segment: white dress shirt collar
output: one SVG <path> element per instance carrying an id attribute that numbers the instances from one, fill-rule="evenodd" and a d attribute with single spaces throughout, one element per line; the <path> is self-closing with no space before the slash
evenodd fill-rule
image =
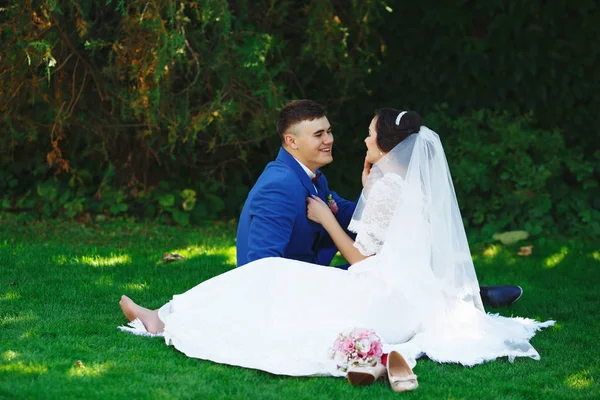
<path id="1" fill-rule="evenodd" d="M 312 179 L 317 175 L 314 173 L 307 167 L 298 160 L 295 158 L 294 158 L 300 165 L 312 181 Z"/>
<path id="2" fill-rule="evenodd" d="M 311 170 L 298 160 L 295 158 L 294 158 L 300 165 L 302 168 L 306 173 L 311 180 L 311 182 L 314 177 L 315 179 L 316 174 L 311 171 Z M 318 190 L 313 181 L 313 186 L 316 192 L 318 193 Z"/>

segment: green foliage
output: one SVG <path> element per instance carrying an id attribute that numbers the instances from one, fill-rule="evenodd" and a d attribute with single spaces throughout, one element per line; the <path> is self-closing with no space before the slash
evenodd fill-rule
<path id="1" fill-rule="evenodd" d="M 426 116 L 427 124 L 439 132 L 444 143 L 458 198 L 467 226 L 483 229 L 483 233 L 488 235 L 505 230 L 521 228 L 536 236 L 545 230 L 557 233 L 570 233 L 586 231 L 600 235 L 600 214 L 596 200 L 600 194 L 597 183 L 593 180 L 594 164 L 582 159 L 580 154 L 566 146 L 564 138 L 558 130 L 548 131 L 531 127 L 531 115 L 515 117 L 506 113 L 483 110 L 455 119 L 448 117 L 443 108 Z M 568 182 L 565 175 L 574 175 L 576 182 Z M 578 199 L 574 201 L 573 194 L 579 194 Z"/>
<path id="2" fill-rule="evenodd" d="M 279 108 L 292 98 L 312 98 L 325 104 L 336 135 L 335 165 L 326 170 L 331 185 L 348 198 L 357 197 L 365 131 L 374 109 L 383 106 L 419 110 L 429 126 L 438 127 L 449 147 L 449 157 L 465 219 L 471 227 L 485 230 L 526 229 L 532 233 L 548 230 L 598 233 L 600 142 L 595 129 L 600 75 L 592 72 L 600 57 L 600 48 L 587 39 L 598 35 L 594 0 L 566 4 L 438 2 L 433 9 L 429 4 L 396 0 L 359 2 L 309 1 L 158 0 L 150 2 L 114 0 L 25 0 L 18 5 L 0 8 L 0 198 L 3 210 L 32 212 L 37 217 L 62 216 L 69 218 L 122 217 L 150 218 L 184 225 L 238 214 L 249 188 L 280 145 L 273 128 Z M 504 110 L 507 114 L 480 110 Z"/>
<path id="3" fill-rule="evenodd" d="M 393 104 L 425 112 L 445 101 L 449 106 L 448 111 L 454 116 L 482 108 L 508 111 L 512 114 L 523 114 L 534 111 L 535 125 L 551 131 L 557 127 L 562 130 L 568 147 L 578 144 L 589 162 L 592 153 L 600 147 L 600 137 L 597 133 L 597 111 L 600 107 L 600 97 L 596 95 L 600 82 L 600 74 L 596 73 L 596 66 L 600 60 L 600 44 L 589 39 L 597 36 L 600 17 L 596 0 L 582 0 L 575 2 L 544 2 L 538 1 L 516 2 L 497 1 L 475 2 L 437 1 L 434 8 L 431 3 L 390 0 L 389 5 L 395 12 L 383 14 L 384 20 L 378 30 L 385 47 L 378 73 L 370 76 L 369 85 L 382 104 Z"/>
<path id="4" fill-rule="evenodd" d="M 42 215 L 74 215 L 88 211 L 113 215 L 158 216 L 185 224 L 196 219 L 237 214 L 252 179 L 277 148 L 272 131 L 279 107 L 325 74 L 338 76 L 339 89 L 330 87 L 325 98 L 348 97 L 349 88 L 359 87 L 373 53 L 361 42 L 352 43 L 347 40 L 351 31 L 364 32 L 382 6 L 380 1 L 341 7 L 323 1 L 297 2 L 198 0 L 135 2 L 95 0 L 29 0 L 20 5 L 0 10 L 0 133 L 0 186 L 8 209 L 22 208 L 24 203 Z M 195 190 L 199 197 L 194 201 L 185 193 L 186 208 L 181 208 L 181 190 Z M 310 68 L 311 74 L 297 74 L 296 68 Z M 164 205 L 168 195 L 174 196 L 173 205 Z M 334 14 L 341 11 L 350 14 L 347 18 Z"/>

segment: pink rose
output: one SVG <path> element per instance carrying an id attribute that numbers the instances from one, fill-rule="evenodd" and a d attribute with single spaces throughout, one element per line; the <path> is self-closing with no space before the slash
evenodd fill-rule
<path id="1" fill-rule="evenodd" d="M 348 337 L 342 342 L 341 346 L 341 350 L 345 353 L 350 353 L 354 350 L 355 346 L 354 340 L 352 338 Z"/>
<path id="2" fill-rule="evenodd" d="M 367 356 L 370 357 L 381 357 L 383 354 L 382 347 L 382 343 L 378 340 L 371 342 L 371 345 L 370 350 Z"/>

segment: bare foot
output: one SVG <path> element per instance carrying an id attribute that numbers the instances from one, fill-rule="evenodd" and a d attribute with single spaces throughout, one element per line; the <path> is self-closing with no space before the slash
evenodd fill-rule
<path id="1" fill-rule="evenodd" d="M 135 304 L 130 298 L 124 295 L 123 294 L 119 303 L 120 306 L 128 321 L 132 321 L 136 319 L 137 318 L 137 314 L 136 312 L 140 307 Z"/>
<path id="2" fill-rule="evenodd" d="M 123 294 L 119 303 L 123 312 L 129 321 L 133 321 L 137 318 L 141 321 L 146 329 L 150 333 L 159 333 L 163 331 L 164 325 L 158 316 L 158 310 L 150 310 L 140 306 L 135 303 L 129 298 Z"/>

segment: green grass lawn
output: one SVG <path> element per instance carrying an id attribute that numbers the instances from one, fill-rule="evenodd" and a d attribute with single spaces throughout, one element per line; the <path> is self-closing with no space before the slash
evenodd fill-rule
<path id="1" fill-rule="evenodd" d="M 157 307 L 202 281 L 233 268 L 235 264 L 235 225 L 225 223 L 202 229 L 185 229 L 147 224 L 106 223 L 84 227 L 76 223 L 45 222 L 35 223 L 0 214 L 0 398 L 197 398 L 322 399 L 439 398 L 599 398 L 600 348 L 600 242 L 539 238 L 521 243 L 534 245 L 532 256 L 518 257 L 518 246 L 471 244 L 481 284 L 513 283 L 523 286 L 524 296 L 510 309 L 489 310 L 506 315 L 535 317 L 541 320 L 557 319 L 557 326 L 541 332 L 532 340 L 542 360 L 517 359 L 513 364 L 504 359 L 471 368 L 420 360 L 415 370 L 419 377 L 420 388 L 413 393 L 395 394 L 382 380 L 368 387 L 352 387 L 342 378 L 290 378 L 188 358 L 171 347 L 166 346 L 161 338 L 143 338 L 118 331 L 116 327 L 126 322 L 118 306 L 119 295 L 127 294 L 142 305 Z M 184 261 L 168 264 L 160 263 L 163 252 L 177 251 L 188 258 Z"/>

